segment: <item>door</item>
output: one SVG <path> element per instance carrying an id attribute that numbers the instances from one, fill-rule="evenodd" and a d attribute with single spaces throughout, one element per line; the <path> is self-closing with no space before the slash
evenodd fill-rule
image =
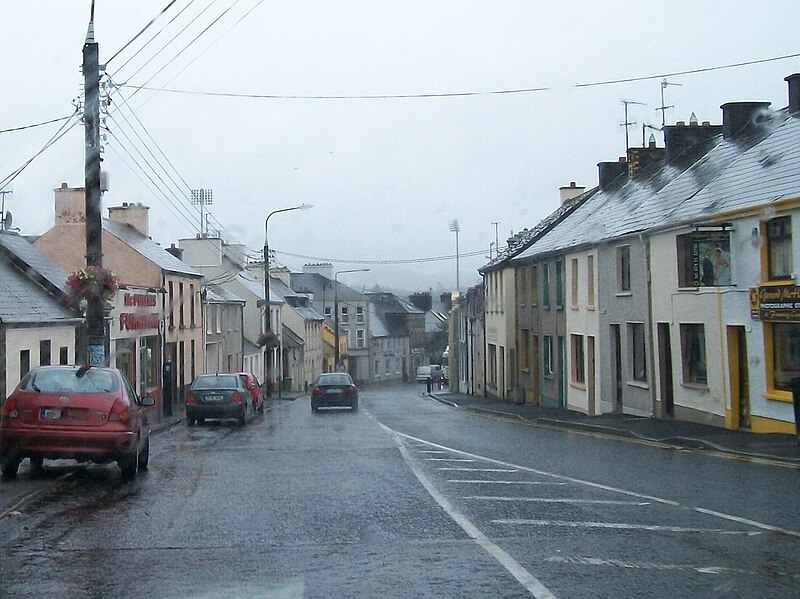
<path id="1" fill-rule="evenodd" d="M 596 412 L 596 405 L 595 372 L 595 336 L 587 336 L 587 367 L 586 378 L 588 401 L 588 411 L 589 415 L 594 415 Z"/>
<path id="2" fill-rule="evenodd" d="M 660 382 L 662 409 L 665 417 L 674 417 L 674 401 L 673 374 L 671 352 L 670 332 L 669 323 L 658 323 L 657 327 L 658 335 L 658 349 L 660 369 L 659 377 Z"/>
<path id="3" fill-rule="evenodd" d="M 623 398 L 622 375 L 622 360 L 621 339 L 620 324 L 611 324 L 611 340 L 613 360 L 612 370 L 613 368 L 612 409 L 614 413 L 622 413 Z"/>
<path id="4" fill-rule="evenodd" d="M 746 341 L 746 332 L 744 326 L 727 326 L 731 399 L 731 417 L 730 428 L 740 428 L 749 429 L 751 425 L 749 390 L 749 380 L 748 357 Z"/>
<path id="5" fill-rule="evenodd" d="M 565 360 L 565 341 L 563 336 L 558 336 L 557 340 L 558 350 L 558 407 L 562 409 L 565 405 L 566 383 Z"/>

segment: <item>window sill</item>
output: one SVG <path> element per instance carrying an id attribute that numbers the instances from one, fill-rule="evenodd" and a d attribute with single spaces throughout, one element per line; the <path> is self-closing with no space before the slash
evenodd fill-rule
<path id="1" fill-rule="evenodd" d="M 628 380 L 627 383 L 628 386 L 643 389 L 649 389 L 650 387 L 649 383 L 645 381 Z"/>
<path id="2" fill-rule="evenodd" d="M 620 291 L 615 294 L 616 297 L 632 297 L 632 295 L 633 295 L 631 291 Z"/>
<path id="3" fill-rule="evenodd" d="M 703 383 L 680 382 L 680 384 L 683 388 L 691 390 L 699 391 L 705 393 L 711 392 L 707 384 Z"/>
<path id="4" fill-rule="evenodd" d="M 790 392 L 785 392 L 778 390 L 770 390 L 762 396 L 768 400 L 785 402 L 792 403 L 793 401 L 792 396 Z"/>
<path id="5" fill-rule="evenodd" d="M 586 384 L 572 381 L 570 381 L 570 387 L 580 390 L 586 390 Z"/>
<path id="6" fill-rule="evenodd" d="M 594 305 L 588 305 L 586 309 L 589 311 L 594 311 L 596 310 L 596 306 Z"/>

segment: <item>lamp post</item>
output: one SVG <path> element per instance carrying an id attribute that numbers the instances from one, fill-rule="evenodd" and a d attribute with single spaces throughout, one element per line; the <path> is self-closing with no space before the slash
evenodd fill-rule
<path id="1" fill-rule="evenodd" d="M 334 367 L 335 371 L 338 371 L 340 358 L 339 341 L 339 319 L 338 296 L 338 276 L 343 273 L 364 272 L 371 270 L 368 268 L 360 268 L 358 269 L 349 269 L 336 272 L 334 276 L 334 308 L 335 350 L 335 358 Z"/>
<path id="2" fill-rule="evenodd" d="M 450 231 L 455 233 L 456 251 L 456 289 L 459 290 L 460 288 L 459 263 L 459 255 L 458 234 L 460 230 L 459 223 L 457 219 L 453 219 L 450 223 L 449 228 Z"/>
<path id="3" fill-rule="evenodd" d="M 269 213 L 265 220 L 265 241 L 263 253 L 264 265 L 264 283 L 265 331 L 265 342 L 266 340 L 266 334 L 271 331 L 270 291 L 269 262 L 268 225 L 270 219 L 274 214 L 296 210 L 303 210 L 311 208 L 312 205 L 304 203 L 300 205 L 276 210 Z M 268 396 L 271 396 L 272 391 L 271 386 L 270 360 L 269 355 L 271 348 L 266 348 L 264 355 L 264 377 Z"/>

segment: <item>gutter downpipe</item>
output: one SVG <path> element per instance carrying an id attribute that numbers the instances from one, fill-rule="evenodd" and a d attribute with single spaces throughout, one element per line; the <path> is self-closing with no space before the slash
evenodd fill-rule
<path id="1" fill-rule="evenodd" d="M 646 274 L 647 302 L 647 308 L 646 317 L 647 323 L 645 331 L 649 358 L 651 378 L 650 386 L 651 412 L 651 417 L 658 418 L 657 409 L 657 398 L 656 387 L 657 379 L 655 365 L 655 355 L 653 335 L 652 300 L 651 264 L 650 253 L 649 238 L 645 239 L 644 232 L 640 232 L 638 236 L 643 249 L 644 257 L 644 263 Z"/>

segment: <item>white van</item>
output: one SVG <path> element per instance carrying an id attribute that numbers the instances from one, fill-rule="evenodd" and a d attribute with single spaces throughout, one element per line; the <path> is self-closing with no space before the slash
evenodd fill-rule
<path id="1" fill-rule="evenodd" d="M 438 381 L 442 378 L 442 369 L 441 365 L 435 364 L 424 366 L 417 367 L 416 380 L 418 382 L 426 382 L 429 377 L 435 382 Z"/>

